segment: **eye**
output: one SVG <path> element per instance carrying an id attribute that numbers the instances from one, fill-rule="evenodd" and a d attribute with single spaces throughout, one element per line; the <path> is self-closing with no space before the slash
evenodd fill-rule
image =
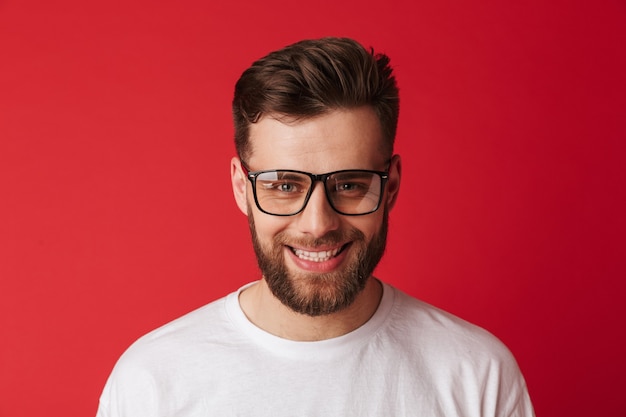
<path id="1" fill-rule="evenodd" d="M 345 171 L 333 176 L 330 183 L 331 187 L 329 190 L 339 198 L 356 199 L 360 199 L 371 193 L 375 191 L 381 182 L 375 180 L 378 178 L 374 173 L 364 171 Z"/>
<path id="2" fill-rule="evenodd" d="M 361 195 L 369 190 L 369 186 L 365 184 L 361 181 L 362 182 L 356 181 L 343 181 L 337 183 L 334 188 L 336 193 L 348 196 L 348 195 L 352 196 Z"/>
<path id="3" fill-rule="evenodd" d="M 338 183 L 336 187 L 337 191 L 353 191 L 357 190 L 362 187 L 362 185 L 357 183 L 351 182 L 346 182 L 342 183 Z"/>
<path id="4" fill-rule="evenodd" d="M 291 195 L 306 193 L 308 189 L 308 183 L 304 181 L 300 181 L 297 179 L 276 179 L 272 180 L 257 180 L 257 191 L 263 192 L 269 194 L 279 195 L 284 197 Z"/>
<path id="5" fill-rule="evenodd" d="M 301 187 L 297 184 L 292 182 L 281 182 L 273 184 L 273 187 L 275 190 L 286 193 L 292 193 L 299 192 L 301 191 Z"/>

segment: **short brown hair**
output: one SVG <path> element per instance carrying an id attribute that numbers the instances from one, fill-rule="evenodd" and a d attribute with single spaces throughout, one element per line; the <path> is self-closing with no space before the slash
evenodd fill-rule
<path id="1" fill-rule="evenodd" d="M 256 122 L 265 114 L 276 114 L 298 118 L 308 118 L 323 114 L 334 109 L 353 108 L 370 105 L 375 111 L 380 121 L 384 141 L 383 150 L 390 157 L 393 152 L 399 109 L 398 88 L 387 56 L 369 51 L 353 39 L 329 37 L 315 40 L 304 40 L 274 52 L 257 61 L 242 74 L 236 85 L 232 106 L 235 131 L 235 144 L 238 155 L 245 160 L 250 156 L 249 125 Z"/>

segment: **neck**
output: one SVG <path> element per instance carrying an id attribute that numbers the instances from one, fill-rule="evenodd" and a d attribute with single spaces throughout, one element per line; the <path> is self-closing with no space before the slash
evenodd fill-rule
<path id="1" fill-rule="evenodd" d="M 313 317 L 295 312 L 284 305 L 270 292 L 265 280 L 261 280 L 244 290 L 240 295 L 239 301 L 242 309 L 249 320 L 258 327 L 270 333 L 282 338 L 298 341 L 317 341 L 337 337 L 348 333 L 360 327 L 370 319 L 378 307 L 382 294 L 382 285 L 377 279 L 370 277 L 365 287 L 350 306 L 338 312 L 326 315 Z"/>

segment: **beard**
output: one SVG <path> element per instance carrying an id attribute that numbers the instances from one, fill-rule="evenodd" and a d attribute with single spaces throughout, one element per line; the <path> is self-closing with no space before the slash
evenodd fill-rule
<path id="1" fill-rule="evenodd" d="M 364 235 L 360 230 L 353 228 L 346 231 L 332 231 L 318 239 L 290 239 L 283 231 L 273 238 L 271 247 L 266 247 L 259 241 L 250 207 L 248 207 L 248 218 L 253 244 L 259 267 L 270 290 L 278 300 L 293 311 L 313 317 L 331 314 L 342 310 L 351 305 L 362 290 L 382 257 L 385 250 L 388 227 L 388 213 L 385 206 L 381 227 L 368 244 Z M 324 245 L 333 246 L 345 241 L 350 242 L 350 247 L 342 249 L 352 251 L 339 270 L 325 273 L 299 272 L 288 271 L 284 255 L 285 246 L 293 246 L 313 248 Z"/>

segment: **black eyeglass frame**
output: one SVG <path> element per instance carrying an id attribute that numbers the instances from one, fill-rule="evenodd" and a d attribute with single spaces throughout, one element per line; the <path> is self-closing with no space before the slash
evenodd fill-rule
<path id="1" fill-rule="evenodd" d="M 380 207 L 384 193 L 384 189 L 389 177 L 389 171 L 382 171 L 355 169 L 340 170 L 321 174 L 315 174 L 303 171 L 296 170 L 280 169 L 257 171 L 250 171 L 242 161 L 241 166 L 248 180 L 251 182 L 255 203 L 258 209 L 265 214 L 284 217 L 297 215 L 305 209 L 311 196 L 316 182 L 318 181 L 322 182 L 326 198 L 329 204 L 334 211 L 342 215 L 349 216 L 360 216 L 370 214 L 376 212 Z M 308 191 L 301 208 L 297 211 L 293 213 L 283 214 L 270 213 L 262 208 L 258 200 L 256 186 L 256 180 L 259 175 L 269 172 L 285 172 L 301 174 L 308 176 L 311 180 L 311 184 Z M 380 192 L 377 204 L 372 210 L 364 213 L 345 213 L 337 209 L 334 205 L 327 189 L 326 182 L 330 176 L 346 172 L 359 172 L 375 174 L 381 178 Z"/>

